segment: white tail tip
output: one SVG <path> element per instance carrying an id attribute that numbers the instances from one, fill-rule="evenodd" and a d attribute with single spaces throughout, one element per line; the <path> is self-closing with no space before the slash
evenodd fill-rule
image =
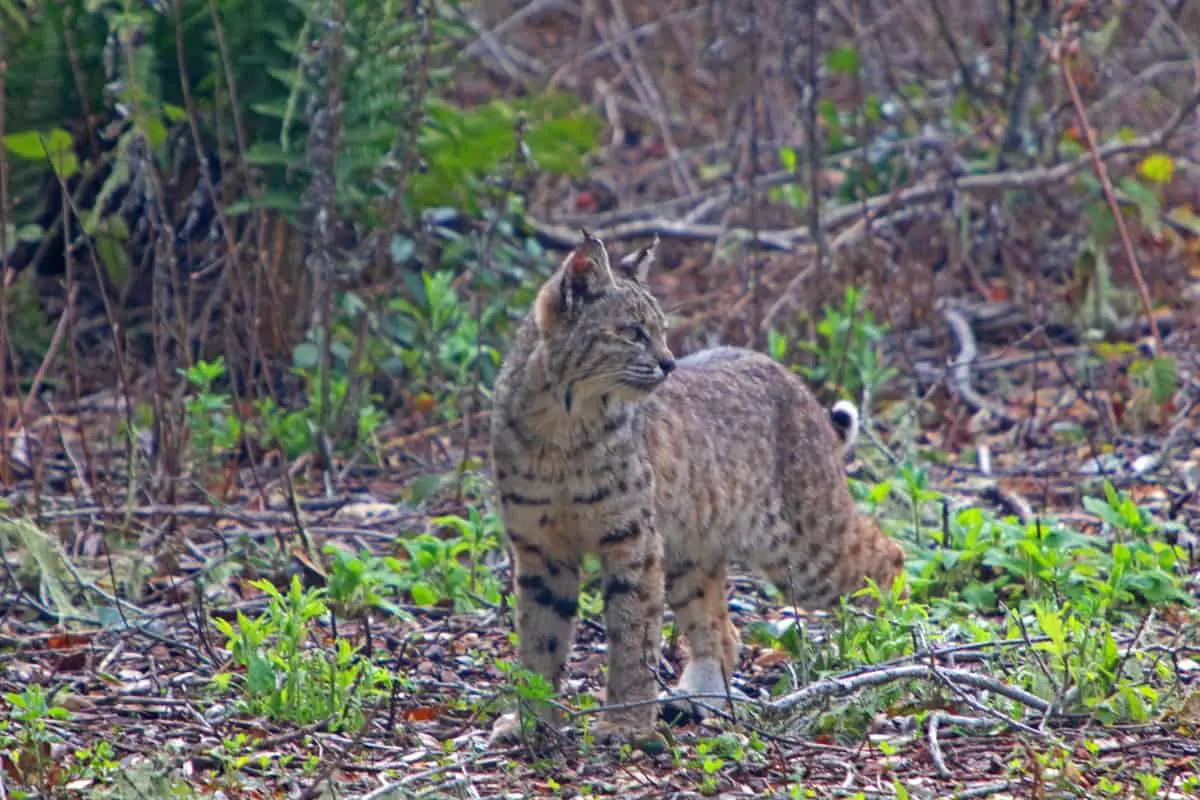
<path id="1" fill-rule="evenodd" d="M 848 451 L 853 444 L 857 437 L 859 428 L 859 412 L 854 404 L 846 400 L 840 400 L 833 405 L 830 412 L 831 420 L 836 431 L 843 444 L 843 450 Z"/>

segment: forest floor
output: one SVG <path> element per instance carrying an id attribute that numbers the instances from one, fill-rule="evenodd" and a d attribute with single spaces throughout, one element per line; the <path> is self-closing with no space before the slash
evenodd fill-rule
<path id="1" fill-rule="evenodd" d="M 1121 617 L 1079 615 L 1062 641 L 1098 634 L 1117 649 L 1059 657 L 1041 646 L 1058 643 L 1048 620 L 1034 633 L 1006 619 L 1022 585 L 1071 586 L 1095 576 L 1050 563 L 1058 543 L 1039 537 L 1057 525 L 1106 542 L 1128 530 L 1178 546 L 1179 563 L 1161 557 L 1183 593 L 1195 597 L 1200 580 L 1192 533 L 1200 528 L 1200 303 L 1167 278 L 1153 279 L 1156 324 L 1176 367 L 1170 401 L 1156 401 L 1143 371 L 1151 329 L 1136 304 L 1116 322 L 1102 352 L 1060 321 L 1070 288 L 1031 275 L 1025 288 L 949 266 L 940 273 L 917 251 L 893 268 L 811 276 L 812 249 L 748 257 L 755 280 L 713 255 L 710 230 L 689 220 L 713 186 L 690 198 L 677 185 L 672 151 L 704 145 L 702 111 L 692 109 L 686 135 L 631 137 L 599 154 L 589 182 L 538 186 L 528 205 L 550 238 L 584 223 L 624 241 L 621 224 L 664 233 L 663 266 L 651 282 L 673 317 L 673 347 L 686 352 L 714 338 L 765 347 L 764 316 L 792 313 L 815 324 L 851 285 L 864 290 L 879 323 L 890 326 L 878 348 L 895 374 L 882 384 L 849 470 L 858 488 L 908 550 L 924 599 L 945 589 L 959 605 L 912 613 L 896 626 L 866 616 L 791 612 L 749 577 L 734 579 L 729 603 L 748 643 L 732 684 L 753 698 L 732 717 L 674 727 L 666 751 L 613 753 L 569 737 L 545 753 L 484 748 L 492 721 L 512 692 L 503 663 L 514 656 L 510 612 L 499 602 L 511 578 L 489 509 L 483 414 L 431 426 L 420 413 L 388 420 L 378 431 L 378 462 L 335 460 L 333 471 L 317 470 L 315 458 L 212 465 L 183 502 L 143 503 L 124 466 L 126 410 L 111 391 L 34 409 L 33 436 L 9 443 L 12 463 L 29 467 L 9 495 L 36 498 L 39 513 L 9 525 L 0 623 L 0 693 L 8 699 L 8 725 L 0 730 L 0 797 L 313 797 L 962 797 L 1200 797 L 1200 641 L 1196 614 L 1180 602 L 1149 602 Z M 589 585 L 566 680 L 573 709 L 584 696 L 602 704 L 603 629 L 594 582 Z M 1026 585 L 982 549 L 951 548 L 950 531 L 966 530 L 975 508 L 1030 559 Z M 537 51 L 545 64 L 568 63 L 550 25 L 506 37 L 506 47 Z M 972 576 L 938 584 L 926 564 L 941 549 L 974 557 Z M 356 580 L 336 614 L 309 604 L 301 593 Z M 809 669 L 821 674 L 797 717 L 779 703 Z M 732 202 L 722 225 L 770 225 L 778 209 L 747 210 Z M 256 616 L 269 658 L 246 666 L 229 639 L 254 650 Z M 1122 566 L 1148 598 L 1160 563 Z M 870 493 L 884 485 L 904 486 L 912 516 Z M 1070 702 L 1091 682 L 1108 682 L 1090 711 Z M 298 593 L 272 599 L 255 580 L 269 577 L 283 588 L 295 576 Z M 619 208 L 659 209 L 641 216 L 596 208 L 602 194 L 623 197 Z M 402 557 L 403 600 L 375 601 L 399 585 L 386 557 Z M 332 704 L 353 726 L 304 721 Z M 431 533 L 421 551 L 396 547 L 396 537 Z M 337 656 L 342 645 L 362 649 L 374 669 Z M 973 624 L 1010 632 L 977 647 Z M 292 682 L 325 686 L 331 698 L 290 691 Z M 495 75 L 484 72 L 462 91 L 484 94 Z M 678 671 L 680 649 L 670 641 L 664 661 Z M 1024 689 L 1042 681 L 1048 701 Z M 135 598 L 119 587 L 145 587 Z"/>

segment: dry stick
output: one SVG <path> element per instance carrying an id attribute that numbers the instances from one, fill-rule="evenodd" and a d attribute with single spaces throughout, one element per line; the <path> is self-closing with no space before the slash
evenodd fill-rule
<path id="1" fill-rule="evenodd" d="M 939 741 L 938 730 L 942 717 L 941 712 L 936 712 L 929 716 L 927 731 L 930 758 L 939 777 L 950 778 L 952 774 L 945 762 L 944 756 Z"/>
<path id="2" fill-rule="evenodd" d="M 504 756 L 517 753 L 520 748 L 514 747 L 509 750 L 490 752 L 486 750 L 481 751 L 459 762 L 447 764 L 417 772 L 395 781 L 389 782 L 369 792 L 359 796 L 356 800 L 380 800 L 424 779 L 436 776 L 459 767 L 464 767 L 485 761 L 490 762 L 494 761 L 499 762 Z"/>
<path id="3" fill-rule="evenodd" d="M 795 182 L 796 175 L 793 169 L 781 169 L 760 174 L 741 185 L 730 187 L 724 184 L 702 190 L 692 197 L 681 197 L 598 213 L 571 213 L 557 217 L 558 224 L 569 226 L 582 226 L 602 230 L 618 224 L 659 217 L 667 213 L 684 213 L 682 220 L 694 224 L 713 212 L 741 199 L 741 193 L 750 191 L 759 192 Z M 869 143 L 869 151 L 873 158 L 879 159 L 913 148 L 943 151 L 950 147 L 939 137 L 929 133 L 887 142 Z M 720 158 L 735 148 L 731 145 L 719 143 L 683 151 L 687 156 L 699 158 L 709 155 Z M 836 168 L 846 166 L 847 160 L 845 154 L 837 153 L 821 157 L 825 166 Z M 772 144 L 784 144 L 783 140 L 770 140 Z"/>
<path id="4" fill-rule="evenodd" d="M 7 149 L 0 144 L 0 392 L 7 396 L 7 367 L 9 279 L 7 229 L 9 220 L 8 171 Z M 9 485 L 11 478 L 8 441 L 8 410 L 6 406 L 0 406 L 0 458 L 0 484 Z M 4 32 L 0 29 L 0 143 L 4 139 L 6 131 L 6 51 Z M 3 795 L 3 781 L 0 779 L 0 795 Z"/>
<path id="5" fill-rule="evenodd" d="M 1045 712 L 1051 705 L 1042 698 L 993 678 L 957 668 L 938 668 L 936 676 L 928 664 L 912 664 L 892 668 L 872 670 L 845 677 L 833 677 L 820 680 L 767 704 L 767 708 L 773 711 L 790 711 L 803 710 L 831 697 L 844 697 L 862 689 L 907 679 L 946 680 L 967 685 L 978 690 L 990 691 L 1030 707 L 1039 712 Z"/>
<path id="6" fill-rule="evenodd" d="M 938 309 L 950 328 L 959 344 L 959 353 L 952 361 L 949 372 L 950 386 L 960 399 L 976 410 L 985 410 L 1009 424 L 1016 424 L 1020 420 L 1005 408 L 980 395 L 971 384 L 970 365 L 976 359 L 978 350 L 969 324 L 964 316 L 943 299 L 938 302 Z"/>
<path id="7" fill-rule="evenodd" d="M 468 59 L 476 56 L 485 44 L 495 40 L 511 28 L 515 27 L 528 18 L 550 7 L 559 5 L 558 0 L 534 0 L 527 5 L 519 9 L 489 29 L 481 27 L 476 32 L 478 38 L 463 51 L 462 57 Z"/>
<path id="8" fill-rule="evenodd" d="M 78 284 L 71 286 L 68 296 L 66 310 L 60 318 L 46 353 L 36 374 L 21 411 L 26 417 L 32 413 L 32 406 L 36 399 L 48 369 L 53 361 L 68 326 L 68 321 L 74 312 L 75 303 L 78 293 Z"/>
<path id="9" fill-rule="evenodd" d="M 1068 49 L 1068 56 L 1077 44 L 1070 40 L 1070 25 L 1066 24 L 1059 40 L 1051 45 L 1050 58 L 1058 63 L 1078 118 L 1082 137 L 1091 158 L 1092 164 L 1116 224 L 1130 271 L 1135 281 L 1141 302 L 1156 347 L 1155 356 L 1164 354 L 1164 345 L 1153 314 L 1149 291 L 1138 262 L 1123 214 L 1116 199 L 1106 167 L 1099 154 L 1078 89 L 1063 51 Z"/>
<path id="10" fill-rule="evenodd" d="M 962 685 L 981 691 L 991 692 L 1045 714 L 1053 708 L 1051 703 L 1018 687 L 1003 682 L 998 679 L 961 669 L 921 663 L 877 669 L 825 678 L 768 703 L 762 703 L 746 697 L 730 697 L 725 694 L 704 692 L 686 693 L 631 702 L 596 706 L 583 709 L 573 709 L 556 702 L 550 702 L 572 719 L 595 714 L 686 700 L 713 710 L 718 710 L 698 701 L 708 700 L 744 702 L 756 705 L 770 712 L 800 712 L 831 698 L 846 697 L 864 689 L 904 680 L 928 680 L 947 686 L 978 711 L 995 718 L 997 722 L 1042 737 L 1046 734 L 984 705 L 967 694 Z"/>
<path id="11" fill-rule="evenodd" d="M 627 36 L 626 45 L 629 55 L 629 84 L 642 99 L 648 113 L 659 129 L 667 153 L 673 168 L 673 176 L 682 192 L 690 196 L 697 192 L 697 187 L 676 145 L 671 129 L 671 122 L 663 101 L 650 73 L 647 69 L 635 36 L 630 35 L 633 30 L 620 0 L 611 0 L 611 7 L 616 24 L 621 30 L 620 35 Z M 615 61 L 620 65 L 623 60 L 620 47 L 615 47 L 611 51 Z M 612 35 L 612 26 L 605 26 L 607 35 Z"/>

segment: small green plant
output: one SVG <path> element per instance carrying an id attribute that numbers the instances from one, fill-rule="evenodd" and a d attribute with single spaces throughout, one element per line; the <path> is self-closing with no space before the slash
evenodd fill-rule
<path id="1" fill-rule="evenodd" d="M 217 390 L 217 383 L 226 377 L 226 366 L 223 357 L 219 357 L 212 362 L 202 360 L 186 370 L 180 370 L 192 388 L 190 395 L 185 401 L 190 443 L 202 463 L 210 467 L 216 460 L 229 455 L 239 444 L 242 432 L 241 422 L 232 412 L 232 401 L 229 393 Z"/>
<path id="2" fill-rule="evenodd" d="M 1151 648 L 1143 649 L 1121 638 L 1144 625 L 1149 608 L 1195 605 L 1184 587 L 1183 552 L 1155 535 L 1162 523 L 1125 495 L 1107 486 L 1104 498 L 1086 500 L 1086 507 L 1105 521 L 1116 539 L 1081 532 L 1051 517 L 1024 523 L 973 507 L 951 510 L 950 500 L 931 487 L 924 469 L 904 465 L 893 478 L 875 485 L 851 481 L 852 494 L 890 531 L 920 531 L 921 546 L 909 548 L 905 573 L 887 594 L 872 585 L 861 593 L 878 601 L 878 611 L 867 614 L 844 605 L 833 632 L 823 640 L 809 638 L 802 627 L 789 623 L 752 623 L 746 640 L 783 651 L 796 660 L 795 674 L 804 682 L 874 664 L 913 658 L 919 648 L 968 644 L 981 647 L 1008 681 L 1046 701 L 1053 709 L 1108 724 L 1151 721 L 1161 715 L 1177 675 Z M 853 739 L 861 737 L 875 715 L 898 704 L 925 707 L 945 700 L 911 697 L 942 690 L 923 682 L 909 686 L 891 684 L 858 692 L 851 702 L 836 701 L 806 721 L 811 732 L 833 732 Z M 777 691 L 794 688 L 785 677 Z M 911 597 L 903 597 L 903 585 L 911 586 Z"/>
<path id="3" fill-rule="evenodd" d="M 101 740 L 74 751 L 71 772 L 75 779 L 88 779 L 98 782 L 110 782 L 120 769 L 118 758 L 112 746 L 109 742 Z"/>
<path id="4" fill-rule="evenodd" d="M 515 702 L 521 722 L 522 732 L 527 739 L 536 735 L 540 710 L 557 699 L 553 686 L 545 677 L 508 660 L 496 660 L 495 667 L 506 677 L 506 687 Z M 586 742 L 589 738 L 589 715 L 584 715 L 581 719 L 583 723 L 583 735 Z M 515 645 L 515 634 L 509 634 Z"/>
<path id="5" fill-rule="evenodd" d="M 1145 653 L 1129 651 L 1122 655 L 1110 625 L 1098 622 L 1088 615 L 1040 602 L 1033 605 L 1034 631 L 1045 638 L 1034 645 L 1034 649 L 1046 655 L 1039 661 L 1038 668 L 1026 672 L 1027 686 L 1042 696 L 1058 696 L 1058 702 L 1067 709 L 1093 713 L 1103 724 L 1125 721 L 1145 723 L 1150 720 L 1159 703 L 1159 691 L 1143 678 L 1149 661 Z M 1009 632 L 1020 636 L 1019 628 L 1013 625 Z"/>
<path id="6" fill-rule="evenodd" d="M 406 611 L 385 596 L 386 591 L 400 592 L 401 586 L 393 559 L 376 556 L 365 550 L 355 555 L 329 543 L 324 551 L 331 556 L 330 574 L 327 586 L 331 603 L 336 605 L 343 614 L 355 616 L 368 609 L 377 608 L 396 616 L 411 617 Z"/>
<path id="7" fill-rule="evenodd" d="M 888 327 L 875 321 L 873 314 L 864 307 L 861 292 L 848 285 L 841 307 L 824 307 L 824 317 L 815 325 L 819 342 L 796 341 L 796 349 L 810 353 L 811 361 L 793 368 L 813 384 L 839 386 L 847 396 L 857 401 L 865 395 L 869 398 L 877 395 L 897 371 L 882 362 L 879 347 Z M 789 341 L 775 330 L 768 333 L 768 349 L 773 358 L 783 363 L 788 356 Z"/>
<path id="8" fill-rule="evenodd" d="M 304 382 L 304 404 L 297 409 L 283 409 L 270 397 L 263 398 L 256 403 L 264 446 L 279 448 L 291 459 L 307 452 L 315 452 L 322 419 L 331 420 L 347 419 L 352 421 L 346 436 L 333 436 L 333 446 L 340 452 L 345 452 L 360 444 L 371 442 L 378 428 L 386 418 L 386 413 L 376 404 L 381 400 L 377 394 L 351 391 L 352 381 L 346 374 L 338 374 L 331 377 L 328 387 L 329 415 L 323 414 L 323 387 L 320 372 L 316 364 L 318 356 L 301 345 L 296 351 L 291 372 Z"/>
<path id="9" fill-rule="evenodd" d="M 447 527 L 459 535 L 448 537 L 441 537 L 426 533 L 400 541 L 408 554 L 408 560 L 390 559 L 397 572 L 399 585 L 408 592 L 417 605 L 433 605 L 448 599 L 459 611 L 475 608 L 482 604 L 495 606 L 500 602 L 500 584 L 494 573 L 480 568 L 482 558 L 499 547 L 502 526 L 497 515 L 472 509 L 467 518 L 454 515 L 433 518 L 433 524 Z"/>
<path id="10" fill-rule="evenodd" d="M 234 663 L 245 669 L 240 681 L 246 712 L 254 714 L 264 714 L 272 719 L 300 724 L 326 720 L 333 730 L 355 730 L 364 723 L 363 705 L 388 687 L 391 679 L 388 671 L 362 659 L 345 639 L 337 639 L 331 650 L 306 646 L 313 621 L 328 614 L 324 589 L 303 589 L 298 576 L 294 576 L 286 596 L 267 580 L 254 581 L 253 585 L 268 595 L 270 602 L 262 615 L 252 620 L 239 610 L 235 624 L 218 618 L 212 622 L 227 638 Z M 228 688 L 233 676 L 227 672 L 216 677 L 219 688 Z"/>
<path id="11" fill-rule="evenodd" d="M 1147 534 L 1155 529 L 1156 521 L 1127 498 L 1109 489 L 1106 500 L 1084 499 L 1085 507 L 1104 518 L 1118 533 L 1115 545 L 1095 535 L 1080 533 L 1047 517 L 1023 524 L 1013 518 L 999 519 L 976 508 L 965 508 L 946 516 L 940 526 L 927 525 L 934 499 L 946 501 L 909 473 L 893 482 L 892 496 L 906 495 L 917 526 L 936 543 L 937 547 L 917 549 L 909 558 L 908 569 L 916 597 L 963 603 L 975 611 L 998 611 L 1001 603 L 1013 606 L 1045 598 L 1067 603 L 1108 619 L 1163 603 L 1192 604 L 1180 585 L 1183 551 Z"/>
<path id="12" fill-rule="evenodd" d="M 6 719 L 0 720 L 0 753 L 17 769 L 19 783 L 28 786 L 39 786 L 49 781 L 56 763 L 51 754 L 51 747 L 63 740 L 50 724 L 54 721 L 62 721 L 70 718 L 70 711 L 53 703 L 53 694 L 39 685 L 29 684 L 21 693 L 5 693 L 4 698 L 10 706 Z"/>
<path id="13" fill-rule="evenodd" d="M 731 731 L 712 737 L 705 737 L 696 742 L 693 755 L 684 762 L 685 766 L 698 771 L 700 779 L 698 791 L 705 796 L 713 796 L 718 794 L 724 773 L 732 772 L 730 767 L 739 768 L 751 765 L 760 767 L 766 763 L 764 743 L 755 735 L 750 737 Z"/>
<path id="14" fill-rule="evenodd" d="M 417 605 L 432 606 L 447 602 L 459 610 L 472 610 L 481 606 L 494 606 L 500 603 L 500 584 L 494 572 L 483 565 L 484 558 L 499 548 L 503 529 L 497 514 L 470 507 L 466 516 L 450 515 L 433 518 L 431 524 L 443 530 L 441 534 L 426 533 L 399 540 L 408 558 L 376 556 L 364 551 L 356 556 L 331 545 L 325 548 L 332 558 L 330 581 L 328 587 L 329 597 L 348 613 L 356 613 L 367 608 L 379 608 L 393 614 L 408 615 L 388 595 L 405 594 Z"/>
<path id="15" fill-rule="evenodd" d="M 1105 481 L 1104 486 L 1105 496 L 1103 500 L 1092 497 L 1084 497 L 1082 501 L 1084 508 L 1097 516 L 1109 526 L 1118 542 L 1123 542 L 1129 539 L 1136 541 L 1144 541 L 1163 530 L 1183 530 L 1183 526 L 1178 523 L 1159 520 L 1150 511 L 1137 505 L 1130 496 L 1123 492 L 1118 492 L 1109 481 Z"/>
<path id="16" fill-rule="evenodd" d="M 476 374 L 486 387 L 491 385 L 501 361 L 499 351 L 484 333 L 493 328 L 508 311 L 503 303 L 493 303 L 484 310 L 479 319 L 474 318 L 462 304 L 454 287 L 457 275 L 449 269 L 437 272 L 420 274 L 420 283 L 408 286 L 411 299 L 396 297 L 390 303 L 393 325 L 392 334 L 398 345 L 395 357 L 412 381 L 413 395 L 428 394 L 444 415 L 453 418 L 459 405 L 454 401 L 461 389 L 474 383 Z"/>

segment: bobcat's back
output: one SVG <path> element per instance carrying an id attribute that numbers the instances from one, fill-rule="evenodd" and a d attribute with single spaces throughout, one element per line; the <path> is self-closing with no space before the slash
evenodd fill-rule
<path id="1" fill-rule="evenodd" d="M 646 433 L 655 481 L 656 519 L 666 541 L 668 575 L 711 568 L 718 561 L 733 562 L 765 573 L 800 605 L 822 607 L 833 603 L 866 575 L 887 583 L 900 549 L 881 535 L 858 543 L 858 513 L 847 488 L 839 430 L 800 379 L 783 366 L 756 351 L 718 347 L 680 360 L 678 369 L 646 404 Z"/>

